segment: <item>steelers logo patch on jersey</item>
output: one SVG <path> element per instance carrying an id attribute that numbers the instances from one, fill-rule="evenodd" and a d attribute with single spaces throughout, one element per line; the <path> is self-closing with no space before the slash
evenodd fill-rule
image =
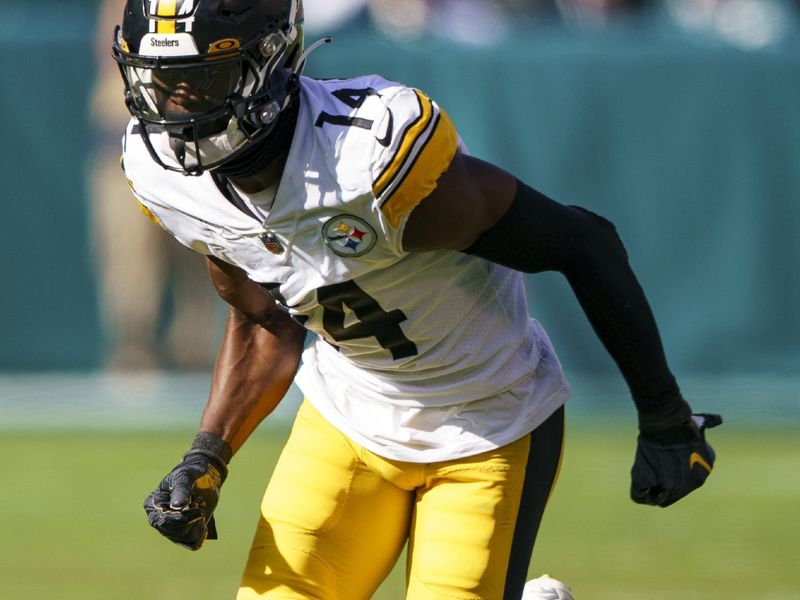
<path id="1" fill-rule="evenodd" d="M 375 245 L 377 238 L 374 229 L 364 220 L 349 214 L 340 214 L 329 219 L 323 227 L 322 233 L 325 243 L 336 255 L 344 257 L 357 257 L 368 253 Z"/>

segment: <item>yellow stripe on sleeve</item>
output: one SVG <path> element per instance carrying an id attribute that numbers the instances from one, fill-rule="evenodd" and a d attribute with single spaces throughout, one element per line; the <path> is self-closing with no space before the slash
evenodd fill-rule
<path id="1" fill-rule="evenodd" d="M 431 101 L 423 94 L 417 90 L 414 90 L 420 106 L 420 115 L 406 131 L 397 151 L 373 185 L 374 196 L 380 197 L 385 191 L 405 163 L 419 137 L 426 131 L 433 117 L 434 112 Z"/>
<path id="2" fill-rule="evenodd" d="M 448 115 L 441 109 L 438 121 L 433 132 L 403 179 L 389 197 L 384 200 L 381 209 L 393 227 L 398 227 L 402 218 L 412 211 L 417 205 L 435 189 L 439 178 L 449 167 L 457 150 L 458 139 L 455 127 Z"/>
<path id="3" fill-rule="evenodd" d="M 159 226 L 161 226 L 161 224 L 157 217 L 143 204 L 137 201 L 138 206 L 143 214 L 154 223 Z"/>
<path id="4" fill-rule="evenodd" d="M 160 0 L 158 3 L 158 7 L 156 13 L 158 17 L 177 17 L 177 0 Z M 176 33 L 176 20 L 158 20 L 156 32 L 160 34 L 171 34 Z"/>

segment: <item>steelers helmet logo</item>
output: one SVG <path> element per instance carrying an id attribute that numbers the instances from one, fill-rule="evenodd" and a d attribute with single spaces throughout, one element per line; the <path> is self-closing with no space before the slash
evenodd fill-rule
<path id="1" fill-rule="evenodd" d="M 325 244 L 337 255 L 343 257 L 357 257 L 368 253 L 374 246 L 377 240 L 375 230 L 364 220 L 348 214 L 342 214 L 333 217 L 326 222 L 322 229 L 322 233 Z"/>

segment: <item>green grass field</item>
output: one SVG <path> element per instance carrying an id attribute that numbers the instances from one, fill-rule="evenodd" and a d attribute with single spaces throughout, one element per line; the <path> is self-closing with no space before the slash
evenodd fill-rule
<path id="1" fill-rule="evenodd" d="M 633 451 L 633 435 L 630 429 L 600 423 L 592 427 L 585 419 L 569 427 L 564 465 L 535 550 L 531 574 L 546 572 L 569 583 L 579 600 L 781 600 L 800 599 L 800 435 L 795 427 L 745 428 L 732 422 L 710 434 L 720 457 L 714 474 L 705 489 L 666 510 L 635 505 L 627 499 L 628 472 Z M 216 515 L 221 537 L 194 554 L 172 545 L 148 528 L 140 504 L 146 494 L 178 459 L 193 435 L 188 431 L 178 434 L 135 432 L 2 432 L 0 441 L 4 472 L 0 508 L 0 597 L 4 600 L 199 600 L 232 599 L 247 551 L 261 493 L 287 431 L 269 427 L 255 435 L 236 458 Z M 383 600 L 403 599 L 402 567 L 394 571 L 374 597 Z"/>

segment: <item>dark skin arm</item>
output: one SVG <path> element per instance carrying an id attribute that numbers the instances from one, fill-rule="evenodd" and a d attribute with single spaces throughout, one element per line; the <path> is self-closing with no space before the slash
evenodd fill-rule
<path id="1" fill-rule="evenodd" d="M 207 258 L 207 264 L 211 279 L 218 293 L 230 306 L 224 337 L 215 365 L 210 395 L 203 414 L 199 431 L 190 449 L 144 501 L 144 508 L 150 525 L 170 540 L 191 550 L 198 550 L 206 539 L 215 539 L 217 535 L 213 513 L 218 503 L 220 489 L 228 473 L 227 464 L 257 426 L 279 403 L 290 386 L 299 362 L 306 331 L 291 319 L 260 286 L 250 281 L 243 271 L 214 258 Z"/>
<path id="2" fill-rule="evenodd" d="M 448 169 L 440 178 L 434 191 L 415 208 L 410 216 L 404 232 L 403 241 L 404 249 L 412 252 L 429 251 L 439 249 L 462 250 L 468 247 L 485 231 L 495 224 L 506 212 L 514 197 L 517 185 L 516 180 L 511 174 L 491 164 L 461 153 L 457 153 Z"/>
<path id="3" fill-rule="evenodd" d="M 305 329 L 289 317 L 261 287 L 249 280 L 243 270 L 208 256 L 207 264 L 212 283 L 219 294 L 230 306 L 224 335 L 213 372 L 210 395 L 201 420 L 200 431 L 210 432 L 218 435 L 227 442 L 235 453 L 258 425 L 277 405 L 285 395 L 292 382 L 299 363 L 305 337 Z"/>

